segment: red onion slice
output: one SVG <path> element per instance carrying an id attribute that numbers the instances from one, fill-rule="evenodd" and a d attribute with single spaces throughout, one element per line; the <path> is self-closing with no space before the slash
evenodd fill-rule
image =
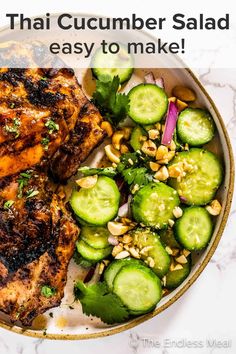
<path id="1" fill-rule="evenodd" d="M 119 244 L 119 243 L 118 239 L 114 236 L 113 235 L 109 235 L 108 239 L 108 243 L 113 246 L 115 246 Z"/>
<path id="2" fill-rule="evenodd" d="M 155 84 L 160 87 L 160 88 L 165 89 L 164 83 L 164 79 L 161 77 L 155 79 Z"/>
<path id="3" fill-rule="evenodd" d="M 144 77 L 144 79 L 145 83 L 150 84 L 156 84 L 154 74 L 151 72 L 147 73 Z"/>
<path id="4" fill-rule="evenodd" d="M 169 104 L 167 116 L 165 126 L 164 132 L 163 134 L 161 143 L 164 145 L 170 145 L 171 141 L 173 137 L 174 131 L 175 130 L 178 117 L 178 110 L 176 106 L 173 102 L 170 102 Z"/>
<path id="5" fill-rule="evenodd" d="M 155 78 L 154 74 L 151 72 L 147 73 L 144 77 L 144 79 L 145 83 L 149 84 L 153 84 L 158 86 L 163 89 L 164 89 L 164 79 L 161 77 Z"/>

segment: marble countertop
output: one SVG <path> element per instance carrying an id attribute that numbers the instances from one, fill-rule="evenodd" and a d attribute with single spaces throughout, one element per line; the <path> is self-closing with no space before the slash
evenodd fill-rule
<path id="1" fill-rule="evenodd" d="M 236 225 L 236 198 L 234 198 L 232 207 L 227 226 L 216 252 L 205 270 L 189 290 L 173 305 L 158 316 L 135 328 L 120 334 L 102 339 L 78 341 L 55 341 L 35 339 L 16 334 L 0 329 L 0 354 L 45 354 L 54 353 L 61 354 L 67 352 L 71 354 L 89 354 L 93 353 L 100 354 L 106 352 L 130 354 L 158 353 L 167 354 L 182 354 L 186 353 L 197 354 L 219 353 L 226 354 L 236 354 L 236 308 L 235 303 L 236 287 L 235 283 L 236 265 L 236 239 L 235 235 Z M 226 69 L 214 70 L 206 70 L 202 69 L 195 72 L 215 102 L 224 120 L 230 136 L 235 156 L 236 156 L 236 71 Z"/>

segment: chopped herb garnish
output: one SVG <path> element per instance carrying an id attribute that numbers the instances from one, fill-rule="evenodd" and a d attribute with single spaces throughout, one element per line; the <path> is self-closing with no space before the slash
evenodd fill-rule
<path id="1" fill-rule="evenodd" d="M 131 186 L 137 185 L 139 187 L 143 186 L 147 184 L 154 179 L 153 178 L 153 177 L 145 166 L 145 160 L 142 159 L 142 155 L 140 153 L 134 152 L 135 153 L 131 153 L 123 154 L 121 157 L 120 162 L 117 167 L 117 171 L 121 174 L 127 184 Z M 138 167 L 141 165 L 143 167 Z"/>
<path id="2" fill-rule="evenodd" d="M 31 172 L 29 171 L 30 172 L 26 172 L 20 173 L 20 178 L 18 180 L 18 198 L 22 198 L 23 194 L 23 188 L 28 185 L 29 180 L 31 177 Z"/>
<path id="3" fill-rule="evenodd" d="M 49 315 L 52 319 L 54 317 L 52 312 L 50 312 Z"/>
<path id="4" fill-rule="evenodd" d="M 11 208 L 11 207 L 14 203 L 14 201 L 13 200 L 9 200 L 5 202 L 3 207 L 4 207 L 5 210 L 7 210 Z"/>
<path id="5" fill-rule="evenodd" d="M 47 77 L 41 77 L 42 82 L 43 81 L 47 81 Z"/>
<path id="6" fill-rule="evenodd" d="M 48 145 L 50 141 L 51 140 L 47 137 L 43 138 L 42 137 L 41 143 L 44 147 L 45 150 L 48 150 Z"/>
<path id="7" fill-rule="evenodd" d="M 31 189 L 28 191 L 27 191 L 26 196 L 27 200 L 29 198 L 31 198 L 39 194 L 39 191 Z"/>
<path id="8" fill-rule="evenodd" d="M 46 285 L 44 285 L 43 287 L 42 285 L 41 292 L 41 293 L 44 297 L 49 298 L 55 295 L 56 293 L 56 289 L 50 286 Z"/>
<path id="9" fill-rule="evenodd" d="M 15 107 L 15 103 L 11 103 L 10 105 L 10 109 L 11 107 L 12 109 Z"/>
<path id="10" fill-rule="evenodd" d="M 55 123 L 52 119 L 49 119 L 45 124 L 45 125 L 48 129 L 50 135 L 51 134 L 55 131 L 58 131 L 59 129 L 59 124 Z"/>
<path id="11" fill-rule="evenodd" d="M 4 129 L 5 129 L 6 132 L 10 133 L 15 134 L 15 138 L 19 137 L 20 133 L 19 128 L 20 124 L 20 120 L 18 118 L 14 118 L 13 121 L 13 125 L 5 125 Z"/>
<path id="12" fill-rule="evenodd" d="M 82 281 L 78 281 L 75 286 L 74 291 L 76 300 L 79 300 L 82 306 L 83 312 L 88 315 L 92 315 L 100 318 L 105 323 L 110 324 L 123 322 L 125 320 L 129 318 L 129 314 L 126 308 L 122 303 L 118 296 L 112 293 L 110 293 L 106 283 L 104 282 L 100 282 L 92 285 L 86 286 Z"/>
<path id="13" fill-rule="evenodd" d="M 118 76 L 115 76 L 113 79 L 109 76 L 100 76 L 98 81 L 96 79 L 96 89 L 93 95 L 93 101 L 107 120 L 111 122 L 115 127 L 127 116 L 129 109 L 129 99 L 127 95 L 123 94 L 117 93 L 119 89 L 120 85 L 120 80 Z"/>

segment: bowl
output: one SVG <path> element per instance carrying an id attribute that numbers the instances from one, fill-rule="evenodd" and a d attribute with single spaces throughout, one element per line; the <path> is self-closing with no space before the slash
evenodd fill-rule
<path id="1" fill-rule="evenodd" d="M 131 79 L 124 87 L 124 91 L 128 91 L 134 86 L 143 81 L 143 77 L 147 72 L 152 71 L 156 77 L 163 77 L 166 91 L 170 94 L 172 88 L 176 85 L 180 84 L 190 87 L 196 92 L 197 98 L 195 105 L 200 107 L 204 107 L 210 111 L 217 127 L 217 133 L 214 139 L 208 146 L 209 149 L 217 154 L 223 162 L 225 167 L 225 176 L 224 181 L 217 194 L 217 197 L 222 204 L 222 211 L 220 215 L 216 220 L 214 232 L 210 243 L 204 251 L 200 252 L 194 257 L 192 270 L 189 276 L 179 287 L 163 298 L 158 304 L 155 310 L 147 314 L 131 320 L 122 324 L 109 326 L 104 324 L 98 319 L 83 315 L 80 304 L 74 304 L 73 293 L 73 282 L 83 271 L 71 261 L 68 272 L 68 280 L 62 304 L 58 307 L 50 310 L 36 319 L 32 328 L 23 328 L 19 323 L 12 325 L 5 314 L 0 313 L 0 326 L 11 331 L 33 337 L 52 339 L 86 339 L 107 336 L 121 332 L 136 326 L 159 314 L 179 299 L 197 279 L 208 263 L 215 251 L 222 235 L 226 224 L 230 209 L 233 192 L 234 178 L 234 163 L 232 151 L 228 135 L 222 118 L 214 103 L 204 88 L 190 69 L 186 68 L 152 68 L 135 69 Z M 94 82 L 90 69 L 75 70 L 79 80 L 86 94 L 90 96 L 94 87 Z M 1 41 L 4 41 L 12 36 L 7 29 L 3 29 L 0 34 Z M 95 160 L 99 155 L 100 151 L 99 147 L 88 160 L 88 164 Z M 56 40 L 57 33 L 52 31 L 50 41 Z M 146 39 L 151 37 L 143 32 L 139 35 Z M 159 66 L 159 60 L 157 56 L 156 61 L 156 66 Z"/>

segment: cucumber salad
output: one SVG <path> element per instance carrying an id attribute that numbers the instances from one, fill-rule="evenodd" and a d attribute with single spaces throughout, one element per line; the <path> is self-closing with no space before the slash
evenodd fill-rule
<path id="1" fill-rule="evenodd" d="M 134 87 L 126 94 L 120 92 L 122 87 L 131 77 L 133 69 L 123 67 L 116 69 L 93 68 L 93 73 L 96 78 L 96 89 L 92 98 L 104 117 L 102 127 L 106 132 L 109 140 L 104 149 L 104 155 L 97 168 L 83 167 L 79 169 L 82 174 L 74 186 L 70 200 L 70 205 L 81 229 L 74 258 L 77 264 L 88 270 L 85 280 L 76 282 L 74 291 L 76 299 L 80 301 L 85 314 L 100 317 L 103 322 L 110 324 L 123 322 L 136 316 L 148 313 L 154 309 L 161 298 L 180 285 L 188 276 L 191 270 L 191 256 L 208 246 L 214 230 L 214 219 L 221 213 L 221 205 L 215 194 L 223 181 L 224 169 L 222 163 L 206 146 L 214 137 L 216 129 L 210 113 L 204 108 L 195 107 L 196 95 L 192 89 L 182 86 L 173 87 L 171 98 L 166 95 L 163 78 L 155 78 L 151 72 L 144 77 L 144 82 Z M 97 57 L 95 62 L 100 63 L 103 58 Z"/>

